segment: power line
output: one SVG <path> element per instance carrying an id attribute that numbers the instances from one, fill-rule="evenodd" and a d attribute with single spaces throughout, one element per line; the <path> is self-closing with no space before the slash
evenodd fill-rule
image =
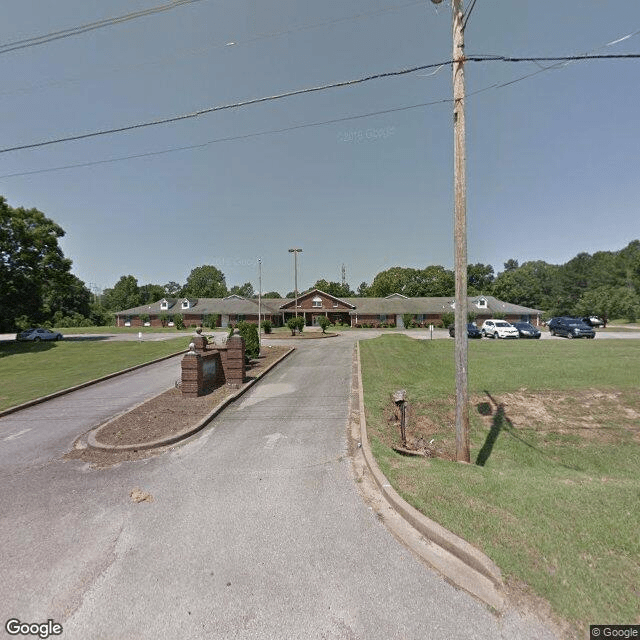
<path id="1" fill-rule="evenodd" d="M 153 61 L 119 67 L 112 71 L 116 72 L 152 65 L 164 64 L 178 60 L 190 55 L 198 55 L 212 50 L 224 48 L 242 46 L 299 32 L 333 25 L 345 22 L 363 19 L 420 5 L 429 4 L 424 0 L 419 0 L 400 5 L 390 6 L 376 10 L 343 17 L 321 22 L 313 23 L 260 35 L 240 41 L 228 41 L 197 49 L 188 50 L 182 55 L 168 57 Z M 0 91 L 0 96 L 27 92 L 31 90 L 51 86 L 60 86 L 72 82 L 79 82 L 84 78 L 69 78 L 11 91 Z"/>
<path id="2" fill-rule="evenodd" d="M 379 73 L 356 79 L 333 83 L 295 90 L 269 96 L 251 99 L 234 103 L 206 108 L 195 112 L 131 125 L 60 138 L 7 148 L 0 149 L 0 154 L 14 151 L 40 147 L 55 144 L 122 132 L 195 118 L 214 112 L 238 108 L 260 103 L 278 100 L 288 97 L 323 91 L 328 89 L 352 86 L 378 79 L 409 74 L 421 70 L 437 67 L 452 63 L 448 62 L 417 66 L 395 71 Z"/>
<path id="3" fill-rule="evenodd" d="M 321 126 L 392 113 L 441 104 L 454 102 L 451 98 L 447 98 L 428 102 L 376 111 L 367 113 L 296 125 L 280 128 L 220 138 L 201 143 L 171 148 L 150 152 L 73 164 L 50 168 L 0 175 L 0 179 L 45 173 L 69 169 L 86 167 L 160 155 L 187 150 L 194 150 L 218 143 L 229 142 L 292 131 L 301 129 Z"/>
<path id="4" fill-rule="evenodd" d="M 211 107 L 190 113 L 126 126 L 76 135 L 1 149 L 0 154 L 50 145 L 139 129 L 147 127 L 161 125 L 199 117 L 210 113 L 278 100 L 288 97 L 323 91 L 328 89 L 352 86 L 373 80 L 404 75 L 427 69 L 436 68 L 452 64 L 454 61 L 449 61 L 417 66 L 400 70 L 379 73 L 355 79 L 311 87 L 219 106 Z M 588 54 L 583 55 L 552 57 L 520 57 L 485 55 L 478 55 L 465 58 L 465 62 L 508 62 L 512 63 L 525 62 L 552 61 L 556 62 L 595 59 L 635 59 L 640 58 L 640 54 L 603 54 L 595 55 Z"/>
<path id="5" fill-rule="evenodd" d="M 42 45 L 53 41 L 82 34 L 90 31 L 122 23 L 142 17 L 168 11 L 180 6 L 203 1 L 204 0 L 173 0 L 166 4 L 131 13 L 65 29 L 2 44 L 0 44 L 0 55 L 25 48 Z"/>

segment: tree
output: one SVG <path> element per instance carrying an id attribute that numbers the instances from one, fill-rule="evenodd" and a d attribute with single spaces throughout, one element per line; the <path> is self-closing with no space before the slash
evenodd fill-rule
<path id="1" fill-rule="evenodd" d="M 359 297 L 367 297 L 370 295 L 369 292 L 369 285 L 364 281 L 363 280 L 358 287 L 357 294 Z"/>
<path id="2" fill-rule="evenodd" d="M 467 265 L 467 279 L 469 295 L 475 295 L 484 293 L 487 294 L 491 292 L 491 287 L 495 277 L 493 267 L 490 265 L 485 265 L 481 263 Z"/>
<path id="3" fill-rule="evenodd" d="M 141 303 L 141 298 L 137 279 L 132 275 L 129 275 L 121 277 L 114 287 L 110 289 L 106 289 L 103 295 L 103 305 L 108 309 L 115 311 L 120 311 L 139 306 Z"/>
<path id="4" fill-rule="evenodd" d="M 519 264 L 518 260 L 514 259 L 508 259 L 504 264 L 504 271 L 507 272 L 516 270 L 519 268 Z"/>
<path id="5" fill-rule="evenodd" d="M 170 281 L 163 286 L 164 291 L 163 296 L 170 297 L 179 297 L 182 289 L 182 286 L 178 283 L 174 281 Z"/>
<path id="6" fill-rule="evenodd" d="M 227 289 L 224 275 L 217 267 L 210 265 L 203 265 L 192 270 L 182 291 L 181 295 L 185 297 L 204 298 L 221 298 L 227 296 Z"/>
<path id="7" fill-rule="evenodd" d="M 354 293 L 347 284 L 338 283 L 333 281 L 329 282 L 324 279 L 320 279 L 313 285 L 312 289 L 318 289 L 333 296 L 340 298 L 354 296 Z"/>
<path id="8" fill-rule="evenodd" d="M 377 274 L 368 290 L 368 294 L 373 297 L 385 297 L 394 293 L 398 293 L 410 297 L 440 297 L 453 296 L 455 289 L 455 281 L 453 272 L 439 265 L 432 265 L 420 270 L 412 268 L 393 267 Z"/>
<path id="9" fill-rule="evenodd" d="M 275 291 L 272 291 L 262 294 L 261 298 L 277 299 L 281 299 L 282 297 L 279 292 Z"/>
<path id="10" fill-rule="evenodd" d="M 57 286 L 70 276 L 71 261 L 65 258 L 57 240 L 65 235 L 63 229 L 37 209 L 11 208 L 0 195 L 0 331 L 12 331 L 15 327 L 15 318 L 21 316 L 31 322 L 36 323 L 46 319 L 46 311 L 43 306 L 45 293 L 50 289 Z"/>
<path id="11" fill-rule="evenodd" d="M 159 300 L 165 297 L 165 289 L 163 286 L 155 284 L 146 284 L 139 287 L 140 305 L 150 304 Z"/>
<path id="12" fill-rule="evenodd" d="M 232 287 L 229 291 L 229 295 L 238 295 L 247 298 L 255 297 L 253 286 L 250 282 L 247 282 L 242 285 L 236 285 Z"/>
<path id="13" fill-rule="evenodd" d="M 616 287 L 603 286 L 584 292 L 573 310 L 576 315 L 583 316 L 594 314 L 600 317 L 606 325 L 610 319 L 619 318 L 625 318 L 634 323 L 640 314 L 640 297 L 629 288 L 624 286 Z"/>
<path id="14" fill-rule="evenodd" d="M 50 319 L 57 314 L 59 318 L 74 316 L 83 316 L 86 320 L 91 314 L 91 302 L 92 294 L 81 280 L 71 273 L 63 274 L 49 285 L 42 297 L 42 306 L 44 315 Z M 67 324 L 57 326 L 72 326 Z"/>

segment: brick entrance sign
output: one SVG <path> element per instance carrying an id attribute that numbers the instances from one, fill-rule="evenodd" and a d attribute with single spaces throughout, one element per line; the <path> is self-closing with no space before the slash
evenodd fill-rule
<path id="1" fill-rule="evenodd" d="M 198 397 L 225 383 L 233 387 L 238 387 L 244 382 L 245 372 L 245 346 L 244 339 L 238 334 L 237 329 L 224 346 L 209 345 L 206 337 L 198 335 L 192 341 L 193 346 L 188 354 L 183 357 L 181 365 L 182 370 L 181 387 L 183 397 Z"/>

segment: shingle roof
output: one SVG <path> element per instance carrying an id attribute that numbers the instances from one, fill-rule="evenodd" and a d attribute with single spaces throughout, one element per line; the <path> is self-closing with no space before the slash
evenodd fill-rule
<path id="1" fill-rule="evenodd" d="M 350 297 L 338 299 L 355 308 L 348 313 L 368 315 L 383 314 L 389 315 L 409 313 L 416 314 L 439 314 L 453 311 L 453 297 L 418 297 L 414 298 L 392 297 L 380 298 Z M 145 314 L 152 315 L 185 313 L 207 315 L 211 314 L 252 315 L 257 314 L 258 306 L 258 298 L 201 298 L 194 300 L 195 304 L 188 309 L 182 309 L 176 303 L 183 299 L 164 299 L 175 304 L 167 310 L 160 309 L 161 301 L 117 312 L 117 315 L 126 315 L 133 316 Z M 542 314 L 543 311 L 502 301 L 492 296 L 469 296 L 469 311 L 477 310 L 486 313 L 525 314 Z M 281 312 L 281 307 L 292 302 L 291 298 L 262 298 L 261 302 L 262 312 L 268 314 L 277 314 Z M 486 307 L 478 307 L 476 303 L 481 299 L 486 300 Z"/>

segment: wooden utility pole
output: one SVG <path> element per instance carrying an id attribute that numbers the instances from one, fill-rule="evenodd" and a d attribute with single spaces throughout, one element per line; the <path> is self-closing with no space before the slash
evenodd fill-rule
<path id="1" fill-rule="evenodd" d="M 456 382 L 456 457 L 458 461 L 470 462 L 469 435 L 468 377 L 468 347 L 467 324 L 468 320 L 467 277 L 466 185 L 465 113 L 464 108 L 465 93 L 464 74 L 464 13 L 463 0 L 453 0 L 453 68 L 454 116 L 454 235 L 455 257 L 455 346 Z"/>

